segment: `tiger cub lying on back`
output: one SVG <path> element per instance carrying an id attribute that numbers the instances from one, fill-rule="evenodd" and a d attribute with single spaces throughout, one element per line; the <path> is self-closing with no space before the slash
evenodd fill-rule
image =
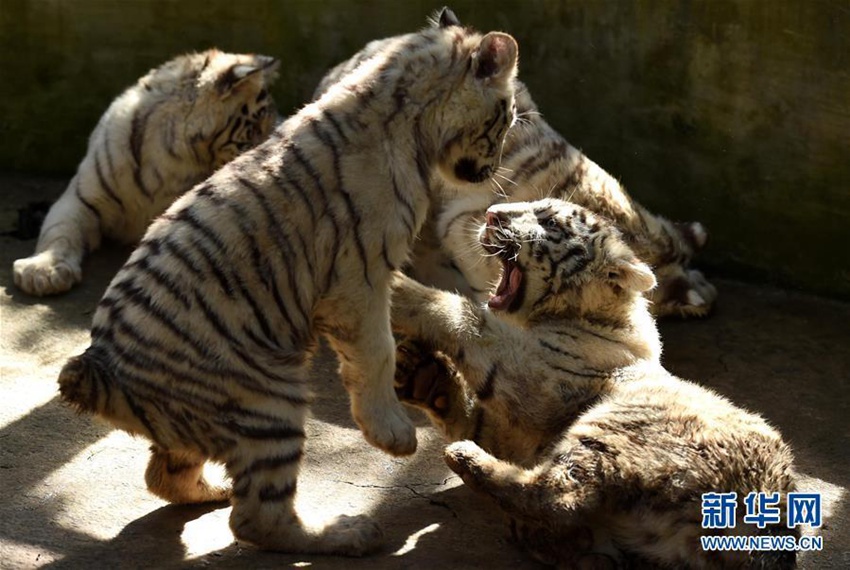
<path id="1" fill-rule="evenodd" d="M 154 441 L 146 478 L 150 491 L 171 502 L 201 502 L 232 497 L 231 527 L 236 537 L 267 549 L 360 555 L 380 545 L 379 528 L 367 518 L 342 518 L 317 526 L 303 523 L 293 506 L 305 438 L 304 426 L 311 397 L 306 375 L 320 335 L 325 335 L 339 357 L 342 381 L 350 395 L 353 417 L 370 443 L 393 454 L 411 454 L 416 448 L 415 429 L 393 391 L 395 345 L 390 327 L 389 288 L 392 272 L 404 262 L 429 207 L 432 174 L 473 185 L 493 171 L 504 136 L 513 121 L 513 86 L 518 48 L 512 36 L 496 32 L 482 35 L 470 29 L 433 28 L 394 38 L 318 100 L 284 122 L 265 143 L 235 159 L 178 200 L 151 227 L 105 293 L 94 316 L 91 343 L 85 353 L 69 360 L 58 378 L 63 399 L 83 411 L 100 414 L 119 427 Z M 223 463 L 233 483 L 232 491 L 210 487 L 201 474 L 206 459 Z"/>
<path id="2" fill-rule="evenodd" d="M 698 537 L 715 531 L 701 529 L 701 493 L 737 491 L 739 518 L 745 511 L 742 500 L 752 491 L 787 493 L 795 488 L 791 452 L 778 433 L 760 417 L 739 408 L 709 390 L 672 376 L 659 365 L 660 340 L 643 294 L 656 284 L 652 273 L 631 251 L 610 223 L 579 206 L 548 198 L 537 202 L 492 206 L 479 233 L 481 244 L 502 266 L 501 282 L 485 308 L 457 295 L 427 288 L 406 277 L 395 278 L 392 314 L 394 329 L 433 352 L 424 354 L 408 344 L 399 351 L 397 379 L 400 395 L 410 404 L 424 408 L 435 425 L 454 443 L 444 452 L 447 463 L 468 485 L 492 497 L 518 524 L 519 537 L 544 561 L 571 568 L 579 564 L 604 564 L 608 554 L 635 558 L 670 568 L 794 566 L 794 553 L 703 552 Z M 754 531 L 759 534 L 791 533 L 777 526 Z"/>
<path id="3" fill-rule="evenodd" d="M 15 284 L 27 293 L 40 296 L 64 292 L 82 280 L 82 257 L 98 248 L 103 236 L 127 243 L 135 243 L 140 239 L 153 218 L 162 213 L 175 199 L 241 153 L 266 139 L 274 126 L 276 112 L 268 89 L 277 74 L 278 60 L 267 56 L 225 53 L 214 49 L 205 52 L 182 55 L 152 70 L 115 100 L 101 118 L 89 140 L 87 153 L 66 190 L 50 210 L 43 224 L 34 256 L 15 261 L 13 271 Z"/>

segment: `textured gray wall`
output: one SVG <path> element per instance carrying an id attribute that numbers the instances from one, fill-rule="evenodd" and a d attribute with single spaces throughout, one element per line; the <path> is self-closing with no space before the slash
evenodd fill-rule
<path id="1" fill-rule="evenodd" d="M 520 42 L 522 74 L 546 116 L 571 141 L 618 178 L 647 206 L 672 218 L 703 220 L 713 235 L 704 263 L 718 273 L 767 281 L 850 298 L 850 1 L 838 0 L 479 1 L 452 2 L 461 20 L 483 30 L 502 29 L 513 33 Z M 148 69 L 180 52 L 214 46 L 233 51 L 256 51 L 280 57 L 284 65 L 275 93 L 281 111 L 288 114 L 308 99 L 322 72 L 374 38 L 414 30 L 439 3 L 417 1 L 133 0 L 0 0 L 0 169 L 69 174 L 84 153 L 87 136 L 111 99 Z"/>

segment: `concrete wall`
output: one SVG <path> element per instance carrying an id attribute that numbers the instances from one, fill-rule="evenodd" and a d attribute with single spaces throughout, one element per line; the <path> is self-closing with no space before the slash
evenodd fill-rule
<path id="1" fill-rule="evenodd" d="M 846 0 L 675 0 L 463 1 L 451 3 L 461 19 L 481 29 L 505 29 L 520 41 L 522 74 L 547 117 L 571 141 L 620 179 L 647 206 L 672 218 L 702 220 L 713 234 L 704 264 L 717 273 L 777 283 L 850 298 L 850 3 Z M 69 174 L 84 153 L 86 137 L 111 99 L 148 69 L 177 53 L 216 45 L 225 50 L 266 52 L 284 60 L 275 95 L 282 112 L 289 113 L 306 100 L 324 70 L 354 52 L 369 39 L 414 30 L 439 3 L 389 0 L 276 1 L 272 0 L 0 0 L 0 169 Z"/>

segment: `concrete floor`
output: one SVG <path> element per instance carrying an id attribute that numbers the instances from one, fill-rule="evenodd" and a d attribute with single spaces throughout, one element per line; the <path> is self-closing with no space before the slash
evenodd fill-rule
<path id="1" fill-rule="evenodd" d="M 55 379 L 65 359 L 86 347 L 92 309 L 129 250 L 113 248 L 97 253 L 85 267 L 85 282 L 67 295 L 46 299 L 29 298 L 14 288 L 11 277 L 11 261 L 31 253 L 35 240 L 22 241 L 6 235 L 0 237 L 0 334 L 2 338 L 0 426 L 0 568 L 58 567 L 63 568 L 161 568 L 182 566 L 360 568 L 538 568 L 508 541 L 497 509 L 466 490 L 441 462 L 441 441 L 420 417 L 420 450 L 411 459 L 394 459 L 368 446 L 356 430 L 348 412 L 347 398 L 335 374 L 334 357 L 325 350 L 314 366 L 315 389 L 319 396 L 309 428 L 307 457 L 298 486 L 301 512 L 320 517 L 341 513 L 371 513 L 383 525 L 388 542 L 382 552 L 365 560 L 264 553 L 234 542 L 227 526 L 227 506 L 172 507 L 145 492 L 143 476 L 147 455 L 147 443 L 74 414 L 58 402 Z M 825 524 L 818 532 L 824 537 L 824 551 L 800 556 L 801 569 L 850 568 L 850 305 L 801 294 L 717 279 L 721 300 L 716 314 L 702 322 L 663 322 L 666 367 L 682 377 L 698 380 L 765 416 L 781 429 L 796 449 L 798 469 L 805 475 L 803 489 L 823 492 Z M 0 233 L 13 228 L 18 208 L 32 201 L 55 198 L 63 189 L 63 181 L 0 175 Z"/>

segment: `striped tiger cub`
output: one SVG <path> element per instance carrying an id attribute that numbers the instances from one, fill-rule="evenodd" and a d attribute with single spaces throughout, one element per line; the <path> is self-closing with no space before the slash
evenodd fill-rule
<path id="1" fill-rule="evenodd" d="M 81 281 L 83 256 L 99 248 L 103 236 L 127 243 L 137 243 L 153 218 L 162 213 L 177 198 L 242 152 L 264 141 L 273 129 L 276 113 L 268 88 L 277 76 L 278 60 L 264 55 L 229 54 L 213 49 L 205 52 L 182 55 L 152 70 L 113 101 L 90 136 L 87 153 L 65 192 L 51 208 L 43 224 L 34 255 L 14 262 L 13 271 L 15 284 L 27 293 L 40 296 L 65 292 Z"/>
<path id="2" fill-rule="evenodd" d="M 794 552 L 704 552 L 697 537 L 714 531 L 701 529 L 701 493 L 737 491 L 738 529 L 749 528 L 759 534 L 792 534 L 788 528 L 743 526 L 744 498 L 753 490 L 784 495 L 796 487 L 791 452 L 778 432 L 757 415 L 745 411 L 709 390 L 670 375 L 658 363 L 662 345 L 643 294 L 656 284 L 649 267 L 637 258 L 610 222 L 580 206 L 553 199 L 491 206 L 479 231 L 480 244 L 501 266 L 501 281 L 485 306 L 466 298 L 424 286 L 406 277 L 396 277 L 393 288 L 393 329 L 409 337 L 399 349 L 397 383 L 400 398 L 424 410 L 452 444 L 445 451 L 446 462 L 470 487 L 494 498 L 513 519 L 516 537 L 543 561 L 563 567 L 601 568 L 641 561 L 654 568 L 794 567 Z"/>
<path id="3" fill-rule="evenodd" d="M 508 34 L 438 26 L 394 38 L 320 98 L 281 124 L 267 141 L 229 163 L 177 201 L 151 227 L 105 293 L 94 316 L 90 348 L 67 362 L 59 377 L 61 397 L 81 411 L 97 413 L 123 429 L 154 441 L 145 480 L 153 493 L 171 502 L 188 503 L 232 498 L 231 528 L 238 539 L 272 550 L 360 555 L 377 548 L 382 537 L 378 526 L 365 517 L 341 517 L 321 525 L 303 523 L 294 509 L 297 476 L 305 439 L 304 425 L 311 397 L 307 382 L 308 365 L 322 334 L 339 356 L 341 377 L 350 397 L 353 417 L 370 443 L 395 455 L 413 454 L 417 442 L 414 428 L 394 393 L 395 346 L 389 319 L 389 286 L 393 270 L 403 265 L 429 206 L 432 174 L 474 186 L 494 171 L 504 136 L 514 120 L 513 81 L 516 72 L 517 44 Z M 213 488 L 201 475 L 206 459 L 223 463 L 232 481 L 232 489 Z"/>
<path id="4" fill-rule="evenodd" d="M 474 194 L 460 194 L 448 185 L 441 194 L 446 197 L 430 225 L 432 235 L 425 230 L 410 273 L 421 281 L 450 290 L 457 290 L 481 301 L 485 300 L 498 276 L 499 266 L 494 259 L 481 257 L 475 234 L 488 206 L 495 203 L 531 201 L 547 197 L 561 198 L 583 206 L 613 221 L 621 231 L 625 240 L 641 260 L 649 264 L 658 278 L 658 286 L 647 294 L 652 301 L 651 310 L 657 316 L 702 317 L 709 313 L 717 296 L 716 288 L 698 270 L 690 268 L 691 260 L 707 242 L 708 234 L 699 222 L 677 224 L 652 213 L 635 201 L 618 181 L 568 142 L 543 119 L 525 86 L 517 82 L 518 122 L 506 139 L 500 171 L 492 180 L 492 189 Z"/>
<path id="5" fill-rule="evenodd" d="M 614 221 L 639 258 L 652 266 L 659 283 L 648 295 L 653 302 L 651 309 L 658 316 L 702 317 L 709 313 L 717 296 L 716 288 L 698 271 L 689 267 L 692 257 L 707 243 L 708 234 L 699 222 L 676 224 L 650 212 L 633 200 L 619 182 L 569 143 L 543 119 L 525 86 L 517 81 L 516 89 L 518 122 L 505 141 L 500 171 L 491 179 L 491 184 L 472 193 L 437 180 L 439 202 L 435 204 L 416 244 L 408 273 L 423 283 L 464 294 L 483 302 L 498 279 L 499 266 L 493 259 L 482 257 L 475 236 L 487 207 L 494 203 L 527 201 L 548 197 L 562 198 L 581 205 Z M 383 48 L 383 41 L 376 41 L 356 57 L 332 69 L 322 80 L 316 91 L 316 98 L 360 63 L 359 59 Z M 444 9 L 435 21 L 444 26 L 462 26 L 452 10 Z"/>

